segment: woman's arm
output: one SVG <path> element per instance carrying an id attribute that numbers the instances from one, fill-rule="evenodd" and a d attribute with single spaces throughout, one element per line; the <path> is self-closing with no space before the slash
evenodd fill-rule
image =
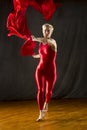
<path id="1" fill-rule="evenodd" d="M 37 39 L 36 37 L 32 35 L 32 40 L 38 42 L 43 42 L 43 38 L 39 37 L 41 38 L 38 37 Z"/>
<path id="2" fill-rule="evenodd" d="M 39 54 L 35 54 L 31 56 L 34 58 L 40 58 L 40 55 Z"/>

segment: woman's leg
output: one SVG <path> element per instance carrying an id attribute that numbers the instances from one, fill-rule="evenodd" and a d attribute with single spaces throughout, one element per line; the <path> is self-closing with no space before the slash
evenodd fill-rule
<path id="1" fill-rule="evenodd" d="M 46 99 L 44 104 L 43 111 L 46 112 L 48 111 L 48 104 L 52 96 L 52 90 L 53 90 L 56 79 L 56 78 L 51 79 L 53 78 L 46 80 Z"/>
<path id="2" fill-rule="evenodd" d="M 37 100 L 39 109 L 42 110 L 43 109 L 44 99 L 44 78 L 39 70 L 37 71 L 36 72 L 35 77 L 38 89 L 37 96 Z"/>
<path id="3" fill-rule="evenodd" d="M 42 111 L 44 103 L 44 78 L 39 70 L 37 70 L 35 76 L 36 81 L 38 89 L 37 96 L 38 108 L 39 106 L 40 113 L 38 118 L 37 121 L 39 121 L 43 119 L 43 111 Z"/>

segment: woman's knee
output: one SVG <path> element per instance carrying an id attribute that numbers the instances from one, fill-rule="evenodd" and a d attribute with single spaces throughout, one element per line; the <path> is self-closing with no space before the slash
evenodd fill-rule
<path id="1" fill-rule="evenodd" d="M 38 88 L 38 94 L 43 95 L 44 93 L 44 89 L 40 88 Z"/>

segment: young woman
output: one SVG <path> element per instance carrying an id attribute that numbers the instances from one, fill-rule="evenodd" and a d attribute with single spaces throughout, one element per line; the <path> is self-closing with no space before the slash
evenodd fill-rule
<path id="1" fill-rule="evenodd" d="M 42 25 L 42 27 L 43 37 L 41 38 L 37 38 L 33 36 L 32 37 L 33 41 L 39 42 L 40 43 L 39 48 L 39 54 L 34 54 L 33 57 L 36 58 L 40 58 L 40 59 L 39 63 L 36 69 L 35 76 L 36 81 L 38 89 L 37 98 L 38 105 L 40 112 L 39 116 L 37 120 L 38 121 L 44 120 L 43 119 L 45 110 L 46 111 L 48 111 L 48 104 L 52 96 L 52 90 L 53 90 L 56 79 L 56 63 L 55 63 L 57 51 L 57 45 L 55 40 L 51 38 L 51 36 L 53 32 L 54 29 L 52 25 L 48 24 L 46 24 Z M 44 91 L 45 93 L 44 88 L 45 88 L 44 83 L 46 83 L 46 96 L 44 101 L 44 94 L 45 96 Z"/>

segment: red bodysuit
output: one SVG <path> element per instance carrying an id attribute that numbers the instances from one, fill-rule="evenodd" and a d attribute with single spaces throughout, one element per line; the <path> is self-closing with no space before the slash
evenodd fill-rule
<path id="1" fill-rule="evenodd" d="M 48 103 L 52 95 L 52 90 L 54 86 L 56 79 L 56 62 L 55 64 L 56 56 L 56 52 L 53 50 L 52 49 L 50 45 L 46 43 L 46 44 L 41 43 L 39 47 L 40 61 L 36 69 L 35 76 L 36 81 L 37 83 L 38 89 L 37 98 L 39 109 L 41 110 L 43 109 L 44 99 L 44 83 L 46 80 L 46 102 Z"/>

